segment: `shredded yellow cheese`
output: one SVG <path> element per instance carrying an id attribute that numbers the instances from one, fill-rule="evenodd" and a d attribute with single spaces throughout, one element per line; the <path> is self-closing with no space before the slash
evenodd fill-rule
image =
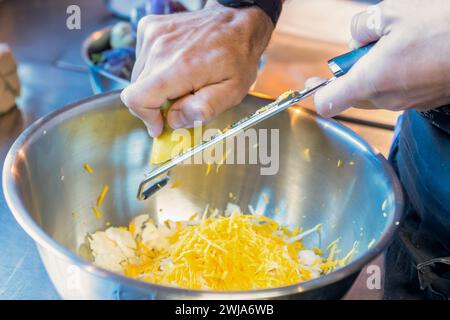
<path id="1" fill-rule="evenodd" d="M 169 220 L 160 225 L 156 225 L 148 218 L 143 222 L 142 216 L 136 217 L 127 229 L 135 241 L 130 250 L 133 254 L 126 257 L 116 269 L 121 269 L 122 273 L 130 277 L 153 283 L 191 289 L 201 289 L 225 291 L 230 290 L 249 290 L 278 287 L 306 281 L 327 273 L 348 262 L 355 251 L 356 247 L 341 260 L 337 259 L 337 240 L 329 246 L 329 256 L 325 258 L 318 248 L 309 250 L 303 246 L 302 238 L 313 231 L 320 232 L 321 225 L 300 234 L 300 228 L 291 231 L 265 216 L 244 214 L 236 211 L 227 216 L 217 214 L 217 210 L 209 210 L 208 206 L 201 217 L 196 213 L 188 221 L 176 222 Z M 106 253 L 93 251 L 93 256 L 104 257 Z M 116 229 L 123 233 L 123 228 L 110 228 L 105 233 L 112 232 Z"/>
<path id="2" fill-rule="evenodd" d="M 102 215 L 100 211 L 95 207 L 93 207 L 92 210 L 95 215 L 98 219 L 101 219 Z"/>
<path id="3" fill-rule="evenodd" d="M 177 188 L 183 185 L 184 184 L 180 181 L 176 181 L 172 183 L 170 187 L 170 188 L 175 189 L 173 188 Z"/>
<path id="4" fill-rule="evenodd" d="M 207 169 L 205 173 L 205 176 L 208 176 L 211 171 L 212 167 L 212 164 L 210 163 L 207 164 Z"/>
<path id="5" fill-rule="evenodd" d="M 304 159 L 308 162 L 312 162 L 311 161 L 310 149 L 309 148 L 305 148 L 303 151 L 303 155 Z"/>
<path id="6" fill-rule="evenodd" d="M 84 168 L 87 172 L 92 174 L 94 172 L 92 168 L 89 164 L 84 164 L 83 168 L 84 166 Z"/>
<path id="7" fill-rule="evenodd" d="M 100 208 L 106 195 L 109 190 L 109 186 L 108 185 L 104 185 L 104 186 L 102 190 L 102 191 L 97 199 L 97 208 Z"/>
<path id="8" fill-rule="evenodd" d="M 221 160 L 220 161 L 217 165 L 216 169 L 216 173 L 218 173 L 220 168 L 221 168 L 221 167 L 225 162 L 227 158 L 231 152 L 233 150 L 228 149 L 224 155 L 223 155 Z"/>

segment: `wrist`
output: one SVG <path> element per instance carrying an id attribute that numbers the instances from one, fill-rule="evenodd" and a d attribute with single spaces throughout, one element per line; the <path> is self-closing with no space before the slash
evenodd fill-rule
<path id="1" fill-rule="evenodd" d="M 260 23 L 264 23 L 270 22 L 274 30 L 276 24 L 276 20 L 278 20 L 279 14 L 282 9 L 275 5 L 273 8 L 267 10 L 267 8 L 263 9 L 260 5 L 255 4 L 246 6 L 235 6 L 231 5 L 223 4 L 217 0 L 208 0 L 205 6 L 207 8 L 213 7 L 218 8 L 226 8 L 226 11 L 232 11 L 236 12 L 239 11 L 248 15 L 250 19 L 256 19 Z M 271 17 L 271 12 L 278 12 L 278 14 L 274 13 L 276 17 Z M 276 6 L 280 10 L 274 10 Z M 284 3 L 284 0 L 281 0 L 281 4 Z"/>
<path id="2" fill-rule="evenodd" d="M 225 6 L 221 4 L 216 0 L 208 0 L 204 8 L 208 9 L 219 10 L 225 13 L 228 13 L 232 15 L 237 17 L 241 17 L 246 20 L 247 23 L 252 24 L 262 29 L 262 33 L 268 33 L 271 35 L 275 27 L 271 19 L 260 7 L 255 5 L 251 6 L 237 8 L 229 7 Z"/>

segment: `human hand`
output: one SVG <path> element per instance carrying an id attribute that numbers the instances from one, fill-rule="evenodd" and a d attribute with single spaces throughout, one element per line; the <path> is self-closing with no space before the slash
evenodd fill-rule
<path id="1" fill-rule="evenodd" d="M 450 103 L 450 7 L 447 0 L 386 0 L 377 6 L 373 6 L 353 18 L 351 29 L 353 40 L 353 49 L 375 41 L 379 41 L 366 56 L 365 56 L 346 74 L 317 92 L 314 101 L 318 113 L 324 116 L 334 116 L 350 107 L 375 109 L 379 108 L 397 111 L 412 108 L 424 111 Z M 311 86 L 320 79 L 312 78 L 307 81 L 307 86 Z"/>
<path id="2" fill-rule="evenodd" d="M 163 16 L 150 15 L 142 19 L 138 25 L 136 54 L 137 60 L 133 70 L 132 82 L 121 94 L 122 100 L 132 113 L 143 120 L 152 136 L 157 137 L 162 131 L 164 122 L 159 108 L 165 101 L 178 99 L 171 107 L 167 115 L 168 124 L 173 128 L 192 127 L 195 121 L 207 122 L 220 113 L 238 104 L 244 97 L 256 77 L 259 59 L 267 45 L 274 27 L 270 19 L 261 9 L 254 7 L 239 9 L 227 8 L 211 0 L 206 7 L 201 11 Z"/>

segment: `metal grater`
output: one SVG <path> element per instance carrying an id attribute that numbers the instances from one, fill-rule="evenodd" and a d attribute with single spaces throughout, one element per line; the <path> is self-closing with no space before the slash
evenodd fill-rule
<path id="1" fill-rule="evenodd" d="M 298 103 L 300 101 L 314 94 L 318 89 L 327 85 L 339 77 L 346 74 L 356 62 L 368 52 L 373 47 L 374 43 L 364 47 L 360 48 L 348 53 L 330 60 L 328 64 L 334 76 L 327 80 L 311 88 L 307 88 L 302 91 L 290 91 L 283 94 L 273 102 L 259 109 L 252 114 L 227 127 L 206 141 L 204 141 L 162 164 L 157 168 L 148 174 L 139 186 L 137 198 L 141 200 L 147 199 L 156 192 L 168 184 L 170 179 L 169 170 L 198 153 L 242 132 L 251 127 Z"/>

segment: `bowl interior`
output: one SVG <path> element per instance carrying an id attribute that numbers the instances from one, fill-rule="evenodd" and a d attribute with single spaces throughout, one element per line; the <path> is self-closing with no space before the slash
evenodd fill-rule
<path id="1" fill-rule="evenodd" d="M 273 175 L 261 175 L 261 167 L 276 167 L 277 146 L 273 143 L 268 150 L 273 156 L 269 166 L 268 157 L 260 156 L 267 164 L 224 164 L 217 173 L 215 165 L 207 176 L 207 164 L 183 165 L 172 170 L 172 181 L 181 181 L 181 185 L 175 188 L 166 187 L 146 201 L 137 201 L 136 195 L 139 182 L 150 168 L 149 159 L 152 143 L 140 121 L 131 116 L 121 103 L 117 93 L 97 98 L 55 116 L 32 130 L 17 153 L 12 170 L 14 183 L 20 200 L 37 224 L 56 241 L 77 254 L 86 237 L 87 233 L 106 228 L 106 223 L 116 226 L 126 225 L 135 215 L 149 213 L 156 221 L 186 219 L 194 213 L 203 211 L 205 207 L 224 209 L 229 202 L 235 203 L 248 213 L 250 204 L 256 211 L 292 228 L 300 226 L 306 229 L 323 222 L 323 229 L 321 243 L 315 234 L 305 239 L 308 245 L 321 247 L 326 252 L 327 245 L 340 237 L 341 257 L 358 241 L 358 251 L 354 258 L 365 255 L 373 243 L 394 223 L 395 199 L 392 183 L 382 164 L 367 145 L 353 133 L 333 121 L 321 119 L 302 109 L 294 108 L 258 125 L 256 129 L 267 129 L 268 136 L 279 134 L 279 147 L 278 172 Z M 237 107 L 218 118 L 209 127 L 221 128 L 266 104 L 267 100 L 249 96 Z M 104 185 L 109 185 L 109 191 L 100 210 L 102 214 L 101 218 L 96 217 L 92 210 Z M 247 155 L 251 148 L 261 149 L 262 140 L 248 142 Z M 95 172 L 89 173 L 82 167 L 88 163 Z"/>

